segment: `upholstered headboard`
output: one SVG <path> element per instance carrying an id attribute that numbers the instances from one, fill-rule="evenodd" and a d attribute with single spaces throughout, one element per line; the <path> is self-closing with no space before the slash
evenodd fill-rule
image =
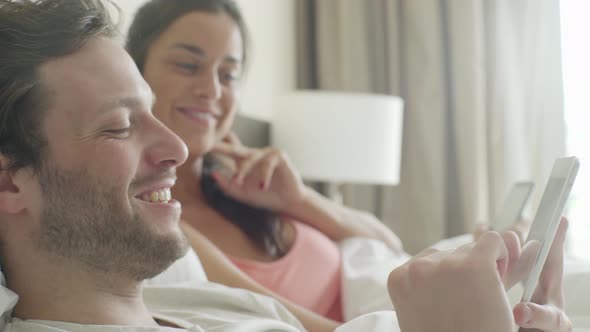
<path id="1" fill-rule="evenodd" d="M 270 145 L 270 123 L 266 121 L 255 119 L 238 113 L 234 125 L 234 130 L 244 145 L 252 147 L 262 147 Z"/>

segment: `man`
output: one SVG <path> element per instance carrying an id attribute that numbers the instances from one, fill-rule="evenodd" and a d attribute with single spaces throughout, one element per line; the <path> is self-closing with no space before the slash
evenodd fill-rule
<path id="1" fill-rule="evenodd" d="M 15 305 L 11 293 L 5 290 L 0 296 L 5 321 L 4 331 L 172 331 L 178 328 L 193 331 L 208 329 L 240 331 L 297 331 L 302 327 L 285 309 L 271 300 L 243 291 L 211 286 L 155 289 L 147 295 L 158 299 L 159 304 L 148 309 L 144 302 L 143 281 L 160 273 L 186 252 L 188 247 L 179 227 L 180 206 L 169 194 L 175 180 L 175 168 L 187 159 L 186 148 L 176 136 L 152 116 L 150 109 L 154 101 L 151 91 L 127 54 L 113 39 L 114 32 L 104 4 L 97 0 L 52 0 L 28 1 L 0 0 L 0 224 L 1 262 L 8 288 L 20 297 Z M 488 307 L 493 308 L 506 325 L 511 325 L 512 315 L 507 308 L 500 278 L 504 273 L 487 264 L 483 279 L 481 272 L 473 273 L 473 284 L 486 291 L 490 299 Z M 411 291 L 421 283 L 404 284 L 405 270 L 400 268 L 392 279 L 391 290 L 400 312 L 404 332 L 420 331 L 407 317 L 433 314 L 405 298 L 403 290 Z M 517 259 L 519 254 L 508 241 L 493 235 L 483 235 L 482 244 L 462 251 L 469 259 L 480 258 L 487 263 Z M 367 330 L 370 323 L 375 330 L 397 330 L 392 314 L 384 314 L 353 321 L 341 327 L 342 331 Z M 468 298 L 456 303 L 450 297 L 448 307 L 467 308 L 465 312 L 455 312 L 454 316 L 477 318 L 469 313 Z M 438 276 L 425 273 L 418 281 L 436 281 Z M 532 320 L 532 327 L 553 328 L 542 321 Z M 542 311 L 542 318 L 551 318 L 554 313 Z M 449 331 L 463 331 L 453 326 Z M 479 247 L 495 249 L 488 252 Z M 430 302 L 422 296 L 419 300 Z"/>

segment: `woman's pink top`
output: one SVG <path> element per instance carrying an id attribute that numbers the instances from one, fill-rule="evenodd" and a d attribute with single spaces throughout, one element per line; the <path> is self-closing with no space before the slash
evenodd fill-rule
<path id="1" fill-rule="evenodd" d="M 242 259 L 234 257 L 228 257 L 232 262 L 244 272 L 259 283 L 279 295 L 318 314 L 340 322 L 343 321 L 341 301 L 341 258 L 338 248 L 333 241 L 317 230 L 305 224 L 298 222 L 293 222 L 296 233 L 295 239 L 291 248 L 285 256 L 273 262 L 262 262 Z"/>

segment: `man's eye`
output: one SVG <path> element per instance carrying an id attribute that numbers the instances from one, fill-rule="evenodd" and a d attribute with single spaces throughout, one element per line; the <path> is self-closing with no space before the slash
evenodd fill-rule
<path id="1" fill-rule="evenodd" d="M 112 135 L 119 136 L 128 136 L 131 130 L 131 127 L 126 127 L 124 128 L 114 129 L 106 130 L 105 132 Z"/>

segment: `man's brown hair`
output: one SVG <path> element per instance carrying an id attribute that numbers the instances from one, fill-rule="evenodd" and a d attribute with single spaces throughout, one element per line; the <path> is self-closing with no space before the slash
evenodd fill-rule
<path id="1" fill-rule="evenodd" d="M 6 169 L 13 171 L 25 167 L 30 167 L 37 172 L 42 164 L 46 140 L 40 129 L 43 117 L 43 111 L 50 102 L 50 87 L 41 86 L 38 69 L 44 63 L 52 59 L 64 56 L 77 51 L 89 40 L 98 36 L 114 37 L 116 30 L 109 16 L 109 8 L 114 5 L 107 0 L 0 0 L 0 153 L 11 161 Z"/>

